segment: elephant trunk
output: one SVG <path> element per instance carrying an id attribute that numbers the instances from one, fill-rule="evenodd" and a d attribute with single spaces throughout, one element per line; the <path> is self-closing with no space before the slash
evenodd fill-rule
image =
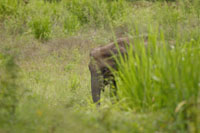
<path id="1" fill-rule="evenodd" d="M 99 99 L 100 101 L 101 88 L 102 90 L 103 84 L 103 80 L 101 74 L 99 73 L 98 72 L 92 64 L 88 67 L 90 68 L 91 78 L 91 89 L 93 102 L 95 103 L 99 102 L 97 103 L 100 104 Z"/>

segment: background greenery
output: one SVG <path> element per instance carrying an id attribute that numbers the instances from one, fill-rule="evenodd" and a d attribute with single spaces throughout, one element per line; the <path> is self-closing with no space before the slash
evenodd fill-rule
<path id="1" fill-rule="evenodd" d="M 6 133 L 13 132 L 19 133 L 28 132 L 46 132 L 50 133 L 59 132 L 127 132 L 192 132 L 200 132 L 199 126 L 200 124 L 200 98 L 199 94 L 200 84 L 200 64 L 199 60 L 200 56 L 200 4 L 199 0 L 185 0 L 179 1 L 171 0 L 167 1 L 161 0 L 148 0 L 150 1 L 138 0 L 47 0 L 0 0 L 0 132 Z M 135 48 L 134 52 L 130 48 L 128 58 L 122 59 L 118 59 L 119 71 L 115 73 L 117 78 L 118 92 L 118 98 L 120 99 L 112 104 L 113 100 L 109 96 L 109 87 L 106 87 L 106 91 L 102 94 L 102 104 L 98 108 L 92 103 L 90 91 L 90 74 L 88 68 L 89 56 L 89 52 L 92 48 L 109 43 L 117 38 L 126 36 L 134 38 L 134 44 Z M 145 48 L 143 39 L 137 37 L 148 35 L 148 49 Z"/>

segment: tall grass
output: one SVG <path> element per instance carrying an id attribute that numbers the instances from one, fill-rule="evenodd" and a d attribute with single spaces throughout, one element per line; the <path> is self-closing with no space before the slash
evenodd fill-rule
<path id="1" fill-rule="evenodd" d="M 34 35 L 36 39 L 38 39 L 44 41 L 49 39 L 51 35 L 52 30 L 51 23 L 48 17 L 42 18 L 39 17 L 35 19 L 31 22 L 30 26 L 32 29 Z"/>
<path id="2" fill-rule="evenodd" d="M 125 0 L 113 1 L 109 2 L 105 0 L 100 1 L 90 0 L 81 0 L 65 1 L 65 0 L 58 2 L 49 0 L 49 2 L 45 1 L 35 0 L 36 1 L 30 0 L 26 5 L 22 1 L 14 0 L 12 3 L 12 0 L 3 0 L 0 4 L 0 18 L 4 25 L 6 31 L 10 31 L 11 34 L 22 33 L 28 34 L 32 33 L 35 38 L 41 40 L 49 40 L 52 32 L 54 36 L 60 36 L 55 34 L 62 34 L 62 32 L 68 35 L 75 33 L 79 29 L 87 27 L 107 28 L 110 22 L 114 24 L 115 26 L 123 24 L 127 20 L 129 7 Z"/>
<path id="3" fill-rule="evenodd" d="M 176 38 L 176 43 L 172 45 L 166 43 L 162 34 L 160 35 L 155 32 L 149 34 L 148 45 L 146 48 L 143 41 L 135 40 L 134 43 L 134 51 L 132 46 L 128 51 L 128 58 L 119 60 L 119 72 L 117 73 L 118 79 L 118 83 L 119 91 L 118 89 L 119 98 L 126 101 L 128 107 L 139 111 L 156 110 L 164 109 L 172 115 L 175 121 L 181 116 L 183 121 L 177 125 L 179 130 L 184 130 L 184 124 L 188 125 L 189 118 L 197 118 L 197 113 L 192 111 L 191 108 L 196 108 L 196 111 L 199 107 L 200 74 L 199 72 L 200 62 L 198 61 L 200 57 L 200 38 L 183 43 L 180 43 Z M 158 40 L 158 36 L 160 36 L 161 40 Z M 199 126 L 195 126 L 197 132 L 198 127 Z M 197 121 L 190 120 L 195 123 Z"/>

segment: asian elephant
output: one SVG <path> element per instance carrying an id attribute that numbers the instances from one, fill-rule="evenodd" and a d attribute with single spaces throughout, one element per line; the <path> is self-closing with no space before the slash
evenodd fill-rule
<path id="1" fill-rule="evenodd" d="M 105 85 L 112 83 L 115 87 L 116 88 L 116 84 L 115 81 L 114 76 L 110 70 L 109 67 L 116 69 L 117 69 L 116 62 L 113 56 L 119 55 L 119 51 L 120 52 L 122 56 L 127 53 L 126 50 L 126 44 L 127 46 L 130 42 L 130 39 L 126 38 L 121 38 L 117 40 L 117 41 L 109 43 L 108 45 L 98 47 L 91 50 L 90 55 L 90 59 L 89 68 L 91 75 L 91 89 L 93 102 L 96 103 L 100 104 L 99 100 L 100 100 L 101 91 L 104 90 Z M 113 93 L 116 94 L 116 89 L 114 89 L 113 88 Z M 116 43 L 117 45 L 119 47 L 116 47 Z"/>

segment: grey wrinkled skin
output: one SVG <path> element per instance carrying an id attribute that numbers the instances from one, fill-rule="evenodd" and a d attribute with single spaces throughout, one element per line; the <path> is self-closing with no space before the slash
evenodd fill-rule
<path id="1" fill-rule="evenodd" d="M 129 39 L 127 38 L 121 38 L 116 41 L 104 46 L 92 49 L 90 53 L 90 59 L 89 68 L 91 75 L 91 90 L 92 94 L 93 102 L 96 103 L 100 104 L 99 100 L 100 100 L 101 91 L 104 90 L 105 85 L 107 85 L 110 83 L 112 83 L 115 87 L 116 88 L 116 83 L 113 75 L 109 68 L 110 67 L 117 69 L 115 59 L 112 57 L 119 54 L 119 51 L 122 55 L 126 54 L 126 45 L 130 44 L 129 43 Z M 115 96 L 116 94 L 116 89 L 112 90 Z M 116 44 L 117 42 L 118 47 L 119 48 L 116 48 Z"/>

